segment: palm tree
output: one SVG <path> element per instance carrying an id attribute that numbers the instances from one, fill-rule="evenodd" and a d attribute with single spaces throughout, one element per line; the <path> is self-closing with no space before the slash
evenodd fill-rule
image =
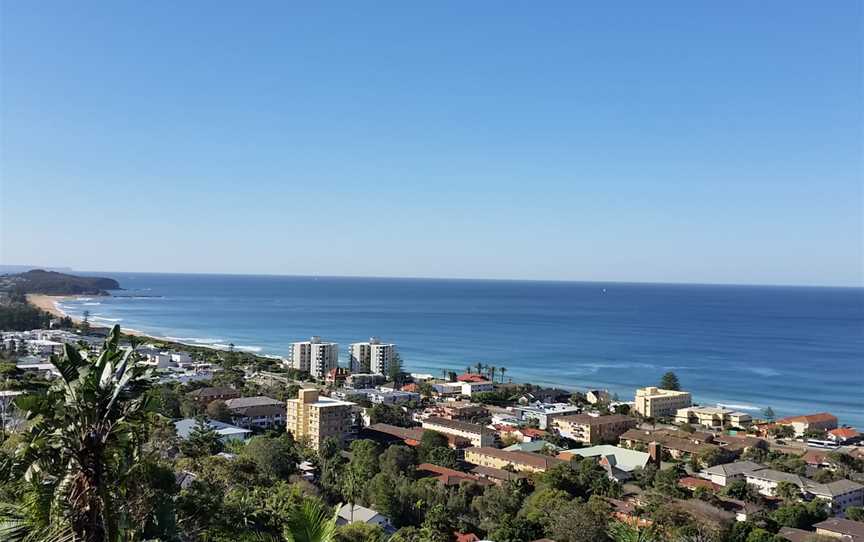
<path id="1" fill-rule="evenodd" d="M 350 512 L 349 513 L 349 523 L 353 523 L 354 507 L 357 499 L 362 493 L 361 481 L 354 471 L 349 468 L 343 477 L 343 485 L 342 489 L 343 495 L 348 502 Z"/>
<path id="2" fill-rule="evenodd" d="M 656 529 L 649 527 L 644 527 L 634 526 L 621 522 L 615 522 L 608 528 L 608 533 L 611 539 L 615 542 L 658 542 L 662 539 Z"/>
<path id="3" fill-rule="evenodd" d="M 330 515 L 326 506 L 320 500 L 308 498 L 303 501 L 301 505 L 293 509 L 288 517 L 283 530 L 283 535 L 286 542 L 330 542 L 334 540 L 338 515 L 338 506 L 335 513 Z"/>
<path id="4" fill-rule="evenodd" d="M 501 383 L 504 383 L 505 374 L 507 370 L 506 367 L 501 367 L 499 370 L 501 381 Z"/>
<path id="5" fill-rule="evenodd" d="M 60 509 L 68 510 L 68 524 L 77 540 L 84 542 L 117 541 L 123 502 L 119 495 L 134 464 L 133 459 L 144 417 L 144 393 L 149 383 L 149 372 L 138 363 L 134 351 L 119 348 L 120 328 L 116 324 L 106 338 L 101 355 L 93 361 L 85 360 L 71 344 L 65 344 L 63 357 L 50 359 L 61 376 L 44 395 L 31 394 L 20 397 L 16 402 L 31 424 L 22 444 L 16 451 L 15 459 L 27 481 L 51 488 L 54 493 L 51 517 L 55 517 Z"/>
<path id="6" fill-rule="evenodd" d="M 479 375 L 482 374 L 482 369 L 484 368 L 484 364 L 480 362 L 477 362 L 475 366 L 477 370 L 477 374 Z"/>
<path id="7" fill-rule="evenodd" d="M 468 365 L 466 368 L 466 373 L 469 374 L 472 372 L 472 366 Z"/>
<path id="8" fill-rule="evenodd" d="M 491 381 L 494 383 L 495 379 L 495 376 L 497 372 L 497 368 L 494 366 L 488 365 L 490 366 L 487 366 L 488 373 Z"/>

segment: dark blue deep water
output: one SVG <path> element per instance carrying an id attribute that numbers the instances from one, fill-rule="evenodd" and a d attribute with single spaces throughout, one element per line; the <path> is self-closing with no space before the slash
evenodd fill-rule
<path id="1" fill-rule="evenodd" d="M 118 297 L 71 301 L 61 306 L 75 316 L 89 309 L 96 322 L 109 323 L 191 343 L 221 345 L 229 343 L 263 354 L 285 355 L 289 342 L 318 335 L 341 344 L 343 364 L 346 344 L 375 335 L 398 344 L 407 370 L 440 374 L 442 369 L 459 370 L 478 361 L 507 369 L 507 379 L 574 388 L 605 387 L 631 400 L 635 387 L 655 384 L 665 370 L 674 370 L 698 403 L 720 403 L 751 411 L 770 405 L 779 415 L 830 410 L 847 423 L 864 427 L 864 288 L 826 288 L 456 280 L 102 273 L 116 278 L 124 289 Z"/>

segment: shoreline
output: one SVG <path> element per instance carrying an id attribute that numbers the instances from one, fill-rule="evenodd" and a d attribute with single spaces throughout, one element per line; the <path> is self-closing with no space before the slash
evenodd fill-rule
<path id="1" fill-rule="evenodd" d="M 62 295 L 62 296 L 42 294 L 26 294 L 27 301 L 39 309 L 59 318 L 69 317 L 75 324 L 80 324 L 84 321 L 82 319 L 71 315 L 62 310 L 59 306 L 60 302 L 68 300 L 74 300 L 93 296 L 75 295 Z M 154 339 L 158 338 L 133 329 L 120 327 L 123 334 L 145 337 Z M 91 327 L 103 327 L 101 326 L 96 326 L 91 323 Z"/>

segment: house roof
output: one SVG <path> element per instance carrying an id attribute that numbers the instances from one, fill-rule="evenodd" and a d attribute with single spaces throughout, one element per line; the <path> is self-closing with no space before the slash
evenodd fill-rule
<path id="1" fill-rule="evenodd" d="M 812 424 L 811 423 L 837 422 L 837 417 L 827 412 L 820 413 L 788 417 L 775 421 L 779 424 L 802 423 Z"/>
<path id="2" fill-rule="evenodd" d="M 482 375 L 474 373 L 464 373 L 456 377 L 458 382 L 469 382 L 473 383 L 488 382 L 488 379 Z"/>
<path id="3" fill-rule="evenodd" d="M 810 531 L 789 527 L 782 527 L 778 533 L 780 537 L 790 542 L 810 542 L 816 533 Z"/>
<path id="4" fill-rule="evenodd" d="M 577 455 L 587 458 L 606 458 L 607 462 L 619 470 L 626 472 L 630 472 L 637 468 L 644 468 L 650 459 L 650 455 L 647 453 L 620 447 L 609 445 L 600 445 L 584 448 L 578 448 L 566 451 L 559 454 L 559 458 L 571 457 Z"/>
<path id="5" fill-rule="evenodd" d="M 751 461 L 739 461 L 735 462 L 717 465 L 703 469 L 701 472 L 709 475 L 726 476 L 726 477 L 744 474 L 765 468 L 764 466 Z"/>
<path id="6" fill-rule="evenodd" d="M 804 488 L 809 492 L 818 496 L 829 496 L 831 497 L 843 495 L 864 488 L 861 484 L 845 479 L 842 479 L 824 484 L 819 484 L 808 480 Z"/>
<path id="7" fill-rule="evenodd" d="M 855 438 L 861 434 L 853 428 L 839 428 L 828 431 L 830 435 L 841 438 L 846 439 Z"/>
<path id="8" fill-rule="evenodd" d="M 864 522 L 855 521 L 833 517 L 813 525 L 814 528 L 850 536 L 855 540 L 864 540 Z"/>
<path id="9" fill-rule="evenodd" d="M 706 479 L 698 478 L 688 476 L 680 479 L 679 478 L 678 485 L 690 489 L 695 489 L 701 487 L 714 491 L 719 491 L 722 487 Z"/>
<path id="10" fill-rule="evenodd" d="M 255 397 L 243 397 L 231 399 L 225 401 L 227 407 L 230 409 L 244 408 L 254 406 L 285 406 L 284 402 L 265 396 L 257 396 Z"/>
<path id="11" fill-rule="evenodd" d="M 354 503 L 353 508 L 353 516 L 352 513 L 351 504 L 346 504 L 339 508 L 338 516 L 347 522 L 358 522 L 367 523 L 377 516 L 384 516 L 373 509 L 367 508 Z"/>
<path id="12" fill-rule="evenodd" d="M 489 482 L 471 474 L 429 463 L 423 463 L 417 466 L 417 472 L 426 472 L 432 475 L 443 485 L 447 486 L 458 485 L 464 481 L 469 481 L 482 484 L 488 484 Z"/>
<path id="13" fill-rule="evenodd" d="M 192 391 L 188 393 L 189 396 L 198 397 L 208 397 L 230 395 L 239 395 L 239 391 L 232 388 L 224 387 L 204 387 Z"/>
<path id="14" fill-rule="evenodd" d="M 221 436 L 240 435 L 250 434 L 252 431 L 215 420 L 209 420 L 204 423 L 210 428 L 214 430 Z M 174 422 L 175 427 L 178 437 L 185 439 L 189 437 L 194 429 L 198 424 L 198 420 L 191 418 L 187 418 Z"/>
<path id="15" fill-rule="evenodd" d="M 636 422 L 634 418 L 617 414 L 595 416 L 588 414 L 572 414 L 574 415 L 569 415 L 557 417 L 555 421 L 562 421 L 581 425 L 598 426 L 609 424 L 632 422 L 635 426 Z"/>
<path id="16" fill-rule="evenodd" d="M 499 480 L 504 480 L 504 481 L 524 478 L 528 477 L 524 473 L 512 472 L 507 470 L 477 465 L 470 469 L 471 472 L 483 477 Z"/>
<path id="17" fill-rule="evenodd" d="M 539 452 L 547 448 L 558 452 L 561 448 L 549 442 L 542 440 L 536 440 L 532 441 L 518 443 L 502 448 L 506 451 Z"/>
<path id="18" fill-rule="evenodd" d="M 483 435 L 490 435 L 495 434 L 493 430 L 481 425 L 458 420 L 453 420 L 432 416 L 423 420 L 423 424 L 432 424 L 460 431 Z"/>

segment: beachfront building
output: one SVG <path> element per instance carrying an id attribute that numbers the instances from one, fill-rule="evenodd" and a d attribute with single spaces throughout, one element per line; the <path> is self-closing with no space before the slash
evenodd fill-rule
<path id="1" fill-rule="evenodd" d="M 314 336 L 308 341 L 301 341 L 290 344 L 287 362 L 289 368 L 309 372 L 314 378 L 324 378 L 329 370 L 338 367 L 338 344 L 333 342 L 323 342 L 319 336 Z"/>
<path id="2" fill-rule="evenodd" d="M 554 419 L 552 426 L 557 429 L 562 436 L 586 444 L 595 444 L 616 442 L 620 436 L 628 430 L 637 426 L 637 419 L 628 416 L 618 415 L 606 415 L 576 414 L 558 417 Z"/>
<path id="3" fill-rule="evenodd" d="M 715 407 L 705 406 L 692 406 L 676 410 L 675 419 L 676 423 L 683 424 L 698 425 L 710 428 L 723 428 L 732 427 L 745 428 L 751 425 L 753 421 L 751 415 L 743 412 L 736 411 L 720 406 Z"/>
<path id="4" fill-rule="evenodd" d="M 349 353 L 350 367 L 352 372 L 384 375 L 388 375 L 389 373 L 392 360 L 396 353 L 396 345 L 391 343 L 382 343 L 378 337 L 371 337 L 368 342 L 363 342 L 353 343 L 349 345 Z"/>
<path id="5" fill-rule="evenodd" d="M 641 388 L 636 390 L 635 399 L 635 411 L 644 417 L 657 418 L 674 417 L 679 409 L 685 408 L 690 406 L 692 401 L 690 393 L 676 390 L 670 390 L 652 387 Z"/>
<path id="6" fill-rule="evenodd" d="M 494 444 L 496 435 L 494 431 L 484 426 L 467 422 L 436 417 L 429 417 L 422 421 L 422 428 L 425 430 L 430 430 L 444 434 L 464 438 L 471 442 L 472 446 L 479 447 L 490 446 Z"/>
<path id="7" fill-rule="evenodd" d="M 553 466 L 566 462 L 561 459 L 536 453 L 517 451 L 506 451 L 501 449 L 489 447 L 472 447 L 465 450 L 465 461 L 478 466 L 502 470 L 510 470 L 514 472 L 544 472 Z"/>
<path id="8" fill-rule="evenodd" d="M 318 389 L 300 389 L 298 393 L 298 398 L 287 400 L 286 423 L 287 431 L 290 431 L 295 439 L 307 438 L 312 449 L 318 450 L 321 443 L 328 437 L 333 437 L 342 442 L 349 431 L 351 423 L 353 403 L 320 396 Z"/>
<path id="9" fill-rule="evenodd" d="M 830 413 L 823 412 L 815 414 L 787 417 L 776 421 L 777 425 L 792 427 L 797 437 L 802 437 L 807 431 L 828 431 L 838 428 L 838 418 Z"/>

